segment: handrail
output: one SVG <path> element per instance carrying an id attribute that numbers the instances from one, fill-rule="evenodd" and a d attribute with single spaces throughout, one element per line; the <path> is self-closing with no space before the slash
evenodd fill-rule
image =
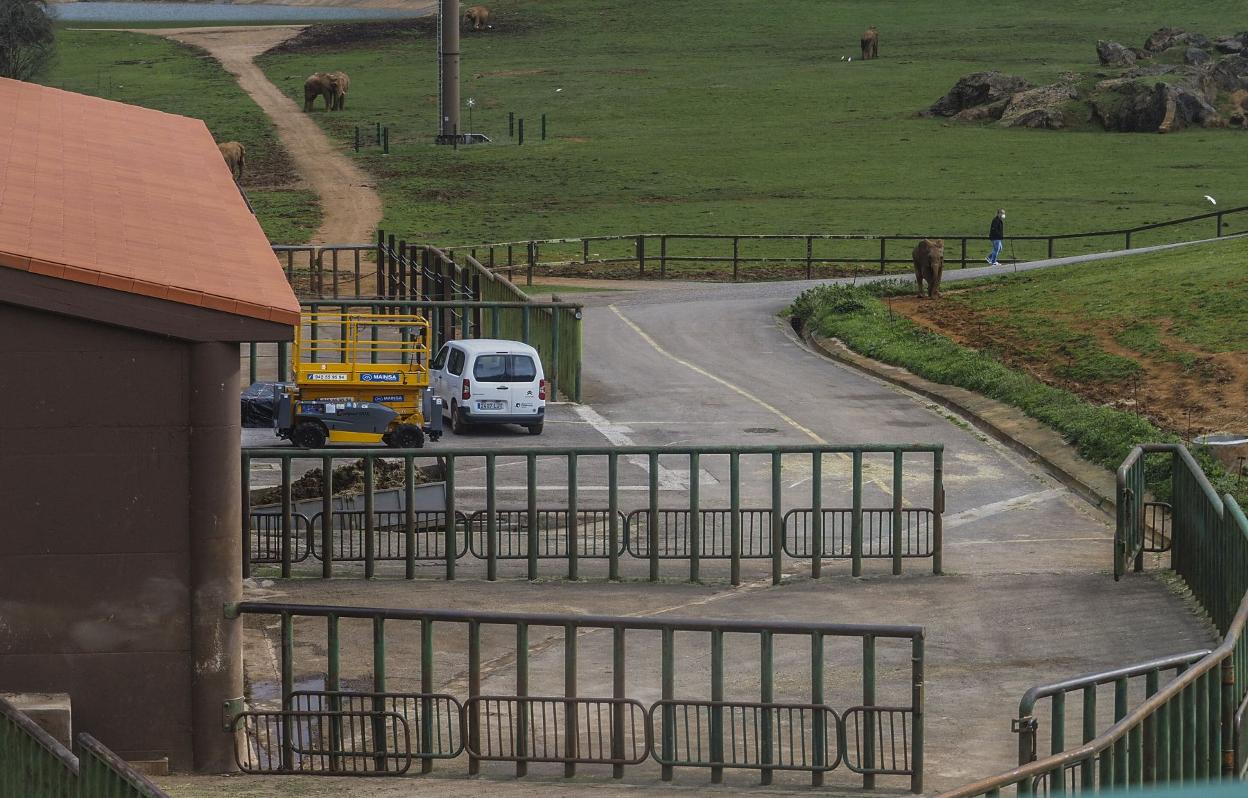
<path id="1" fill-rule="evenodd" d="M 1060 693 L 1071 692 L 1082 687 L 1101 685 L 1124 678 L 1142 675 L 1155 670 L 1163 670 L 1192 663 L 1212 653 L 1211 649 L 1199 649 L 1104 671 L 1089 673 L 1044 685 L 1037 685 L 1028 689 L 1020 700 L 1019 717 L 1030 714 L 1038 700 Z"/>
<path id="2" fill-rule="evenodd" d="M 1035 761 L 1027 765 L 938 794 L 937 798 L 974 798 L 1008 786 L 1023 783 L 1065 767 L 1070 764 L 1088 760 L 1107 750 L 1199 678 L 1232 656 L 1248 621 L 1248 595 L 1246 595 L 1223 642 L 1200 663 L 1184 672 L 1096 738 L 1075 748 Z"/>

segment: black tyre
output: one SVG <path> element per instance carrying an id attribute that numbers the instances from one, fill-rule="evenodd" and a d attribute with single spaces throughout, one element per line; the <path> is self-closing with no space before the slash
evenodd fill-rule
<path id="1" fill-rule="evenodd" d="M 544 427 L 544 422 L 540 422 L 535 424 L 527 425 L 528 434 L 535 436 L 542 434 Z"/>
<path id="2" fill-rule="evenodd" d="M 308 449 L 322 448 L 326 443 L 328 435 L 327 431 L 321 423 L 313 421 L 304 421 L 297 424 L 292 431 L 290 439 L 293 444 L 298 447 Z"/>
<path id="3" fill-rule="evenodd" d="M 451 430 L 454 434 L 459 435 L 465 434 L 467 430 L 467 424 L 464 420 L 460 411 L 457 405 L 453 403 L 451 407 Z"/>
<path id="4" fill-rule="evenodd" d="M 401 449 L 419 448 L 423 447 L 424 441 L 424 435 L 421 429 L 415 425 L 407 424 L 400 426 L 396 429 L 390 435 L 393 446 Z"/>
<path id="5" fill-rule="evenodd" d="M 394 447 L 397 445 L 394 441 L 393 434 L 389 432 L 382 434 L 381 439 L 383 444 L 389 447 Z"/>

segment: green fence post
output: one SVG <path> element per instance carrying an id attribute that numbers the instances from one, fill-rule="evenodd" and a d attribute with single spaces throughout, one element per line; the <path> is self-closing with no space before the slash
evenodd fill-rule
<path id="1" fill-rule="evenodd" d="M 898 449 L 893 456 L 893 492 L 891 542 L 892 546 L 892 573 L 899 576 L 902 572 L 902 528 L 903 458 L 903 453 Z"/>
<path id="2" fill-rule="evenodd" d="M 911 792 L 917 794 L 922 793 L 924 777 L 924 730 L 925 714 L 923 702 L 925 675 L 925 665 L 924 638 L 921 631 L 912 640 L 912 700 L 913 715 Z"/>
<path id="3" fill-rule="evenodd" d="M 771 527 L 769 531 L 771 539 L 771 576 L 773 585 L 778 585 L 782 582 L 783 539 L 782 521 L 783 517 L 782 494 L 782 454 L 775 450 L 772 454 L 771 471 Z"/>
<path id="4" fill-rule="evenodd" d="M 1235 720 L 1237 709 L 1237 698 L 1244 686 L 1242 682 L 1236 682 L 1236 656 L 1229 656 L 1222 660 L 1219 670 L 1218 690 L 1220 694 L 1219 709 L 1219 728 L 1221 763 L 1221 776 L 1225 779 L 1235 778 L 1237 763 Z M 1241 642 L 1240 653 L 1245 649 Z M 1172 521 L 1172 530 L 1176 528 Z"/>
<path id="5" fill-rule="evenodd" d="M 1051 697 L 1050 724 L 1050 753 L 1055 754 L 1065 750 L 1065 692 L 1057 692 Z M 1050 786 L 1050 791 L 1064 792 L 1064 773 L 1063 768 L 1059 766 L 1048 774 Z M 1034 731 L 1032 731 L 1032 750 L 1029 752 L 1033 758 L 1037 755 L 1034 750 Z"/>
<path id="6" fill-rule="evenodd" d="M 933 454 L 933 519 L 932 523 L 933 537 L 933 574 L 940 575 L 943 571 L 943 521 L 944 503 L 943 468 L 943 449 L 937 449 Z"/>
<path id="7" fill-rule="evenodd" d="M 523 343 L 531 344 L 531 321 L 530 316 L 531 306 L 525 305 L 521 308 L 522 324 L 522 334 L 521 339 Z"/>
<path id="8" fill-rule="evenodd" d="M 824 641 L 822 632 L 816 631 L 811 633 L 811 703 L 816 705 L 812 719 L 812 765 L 811 782 L 814 787 L 822 786 L 824 782 L 824 772 L 822 768 L 826 765 L 826 753 L 827 747 L 826 732 L 827 713 L 817 707 L 824 703 Z"/>
<path id="9" fill-rule="evenodd" d="M 326 635 L 327 661 L 326 690 L 335 694 L 341 689 L 340 666 L 340 637 L 338 616 L 331 614 L 326 617 L 327 625 Z M 330 725 L 331 747 L 335 752 L 342 750 L 342 718 L 336 715 Z M 330 712 L 341 712 L 341 697 L 332 694 L 329 701 Z M 334 754 L 331 758 L 331 769 L 336 771 L 341 769 L 341 757 Z"/>
<path id="10" fill-rule="evenodd" d="M 608 484 L 609 544 L 608 559 L 609 569 L 608 576 L 609 580 L 615 581 L 619 579 L 619 558 L 621 542 L 621 533 L 619 521 L 618 468 L 618 454 L 612 450 L 608 455 Z"/>
<path id="11" fill-rule="evenodd" d="M 1142 740 L 1143 754 L 1141 783 L 1150 784 L 1156 781 L 1157 765 L 1157 714 L 1153 713 L 1144 718 L 1142 725 Z M 1159 674 L 1157 670 L 1152 670 L 1146 674 L 1146 684 L 1145 695 L 1146 699 L 1155 695 L 1159 688 Z"/>
<path id="12" fill-rule="evenodd" d="M 861 576 L 863 568 L 863 514 L 862 501 L 863 479 L 862 475 L 863 455 L 862 450 L 855 450 L 852 454 L 852 513 L 851 536 L 851 555 L 852 563 L 851 572 L 853 576 Z"/>
<path id="13" fill-rule="evenodd" d="M 242 558 L 241 567 L 242 578 L 247 579 L 251 577 L 251 519 L 250 496 L 250 456 L 245 448 L 241 453 L 241 495 L 240 499 L 241 517 L 240 521 Z"/>
<path id="14" fill-rule="evenodd" d="M 624 706 L 621 702 L 626 698 L 626 629 L 622 626 L 613 626 L 612 631 L 612 686 L 615 711 L 612 712 L 612 727 L 611 736 L 612 758 L 618 762 L 612 766 L 613 779 L 621 779 L 624 774 L 624 766 L 617 761 L 624 759 Z"/>
<path id="15" fill-rule="evenodd" d="M 768 704 L 774 701 L 774 662 L 773 637 L 771 631 L 762 631 L 760 635 L 760 703 Z M 761 715 L 759 749 L 760 747 L 760 763 L 763 767 L 760 773 L 760 783 L 765 786 L 772 784 L 773 769 L 765 766 L 773 764 L 773 737 L 772 710 L 766 706 L 759 710 Z"/>
<path id="16" fill-rule="evenodd" d="M 538 577 L 539 534 L 537 514 L 537 458 L 535 453 L 531 453 L 526 456 L 527 474 L 527 577 L 530 581 L 535 581 Z"/>
<path id="17" fill-rule="evenodd" d="M 365 579 L 372 579 L 375 575 L 375 545 L 374 488 L 375 484 L 374 457 L 364 457 L 364 535 Z"/>
<path id="18" fill-rule="evenodd" d="M 323 456 L 322 461 L 322 476 L 323 487 L 321 517 L 322 573 L 322 579 L 329 579 L 333 577 L 334 564 L 333 541 L 332 535 L 333 531 L 334 508 L 333 503 L 333 456 Z"/>
<path id="19" fill-rule="evenodd" d="M 496 499 L 496 454 L 486 454 L 486 539 L 487 561 L 487 581 L 493 581 L 497 580 L 497 565 L 498 533 Z"/>
<path id="20" fill-rule="evenodd" d="M 517 759 L 515 771 L 517 777 L 527 776 L 528 711 L 528 702 L 522 699 L 528 695 L 529 663 L 528 624 L 521 622 L 516 624 L 516 696 L 521 700 L 517 700 L 517 721 L 515 731 L 514 746 Z"/>
<path id="21" fill-rule="evenodd" d="M 445 487 L 445 515 L 444 528 L 446 555 L 445 573 L 447 581 L 453 581 L 456 577 L 456 564 L 458 553 L 455 489 L 455 455 L 448 453 L 445 457 L 444 475 Z M 408 508 L 414 504 L 414 495 L 409 495 Z"/>
<path id="22" fill-rule="evenodd" d="M 568 580 L 574 580 L 578 579 L 579 532 L 577 482 L 577 455 L 569 452 L 567 466 L 568 498 L 567 546 L 568 562 Z"/>
<path id="23" fill-rule="evenodd" d="M 549 397 L 551 401 L 558 401 L 558 393 L 559 387 L 562 383 L 559 355 L 559 320 L 560 312 L 553 307 L 550 311 L 551 323 L 551 360 L 553 368 L 551 374 L 551 381 Z"/>
<path id="24" fill-rule="evenodd" d="M 281 656 L 281 708 L 283 712 L 291 709 L 291 694 L 294 688 L 294 673 L 293 659 L 294 655 L 293 632 L 293 617 L 289 611 L 283 611 L 280 616 Z M 281 723 L 282 729 L 281 756 L 283 769 L 294 770 L 294 755 L 291 717 L 283 714 Z"/>
<path id="25" fill-rule="evenodd" d="M 257 368 L 257 362 L 258 345 L 253 342 L 248 344 L 249 378 L 249 384 L 254 384 L 257 380 L 258 369 Z"/>
<path id="26" fill-rule="evenodd" d="M 823 552 L 822 483 L 822 467 L 823 453 L 815 450 L 812 454 L 811 521 L 811 575 L 814 580 L 820 578 Z"/>
<path id="27" fill-rule="evenodd" d="M 729 456 L 730 460 L 730 573 L 731 585 L 736 586 L 741 585 L 741 553 L 742 547 L 740 485 L 740 452 L 732 451 Z"/>
<path id="28" fill-rule="evenodd" d="M 386 678 L 384 616 L 378 615 L 373 617 L 373 692 L 383 694 L 386 690 Z M 375 714 L 372 722 L 373 740 L 373 749 L 377 754 L 374 760 L 374 765 L 377 771 L 384 772 L 386 768 L 387 757 L 385 755 L 385 718 L 379 714 Z M 385 711 L 384 698 L 377 696 L 373 700 L 373 713 L 380 713 Z"/>
<path id="29" fill-rule="evenodd" d="M 674 697 L 674 629 L 664 626 L 661 632 L 661 697 L 663 701 L 671 701 Z M 675 757 L 675 708 L 670 704 L 663 704 L 661 711 L 661 758 L 666 763 L 672 762 Z M 669 764 L 662 764 L 661 769 L 661 781 L 672 781 L 673 767 Z"/>
<path id="30" fill-rule="evenodd" d="M 420 722 L 421 728 L 420 753 L 430 754 L 434 753 L 433 702 L 429 695 L 434 692 L 433 673 L 434 653 L 432 620 L 425 618 L 421 620 L 421 692 L 426 695 L 421 700 L 421 715 Z M 433 758 L 426 756 L 421 759 L 421 772 L 427 774 L 433 770 Z"/>
<path id="31" fill-rule="evenodd" d="M 659 457 L 657 452 L 650 452 L 649 457 L 649 509 L 647 533 L 648 537 L 649 571 L 649 581 L 654 582 L 659 581 L 658 516 L 659 506 Z"/>
<path id="32" fill-rule="evenodd" d="M 293 521 L 292 514 L 291 477 L 291 457 L 283 457 L 281 461 L 281 506 L 282 510 L 281 525 L 281 575 L 283 579 L 291 579 L 292 543 L 292 529 Z"/>
<path id="33" fill-rule="evenodd" d="M 689 580 L 693 583 L 700 582 L 701 527 L 699 487 L 699 453 L 691 452 L 689 456 L 689 519 L 688 524 L 690 563 Z"/>
<path id="34" fill-rule="evenodd" d="M 723 631 L 714 628 L 711 633 L 711 702 L 720 702 L 724 701 L 724 648 Z M 720 763 L 724 762 L 723 717 L 723 708 L 719 706 L 712 706 L 710 720 L 710 753 L 712 763 Z M 713 765 L 711 769 L 711 782 L 717 784 L 723 783 L 723 770 L 721 766 Z"/>
<path id="35" fill-rule="evenodd" d="M 863 789 L 870 790 L 875 788 L 875 774 L 871 772 L 876 766 L 875 755 L 875 731 L 877 724 L 874 707 L 876 702 L 876 640 L 872 634 L 864 634 L 862 638 L 863 674 L 863 693 L 862 704 L 865 709 L 863 715 L 863 738 L 862 763 L 864 771 L 868 771 L 863 774 Z"/>
<path id="36" fill-rule="evenodd" d="M 577 635 L 575 623 L 568 623 L 564 628 L 564 694 L 566 699 L 575 699 L 577 695 Z M 578 757 L 579 742 L 578 725 L 578 716 L 575 703 L 565 704 L 564 752 L 565 756 L 574 759 Z M 576 764 L 568 761 L 564 767 L 564 778 L 574 777 L 576 773 Z"/>
<path id="37" fill-rule="evenodd" d="M 473 709 L 471 713 L 467 713 L 469 758 L 468 765 L 469 776 L 479 774 L 480 759 L 473 755 L 471 751 L 480 751 L 480 704 L 471 701 L 481 695 L 481 665 L 480 622 L 475 620 L 468 623 L 468 669 L 469 673 L 468 686 L 468 699 Z"/>

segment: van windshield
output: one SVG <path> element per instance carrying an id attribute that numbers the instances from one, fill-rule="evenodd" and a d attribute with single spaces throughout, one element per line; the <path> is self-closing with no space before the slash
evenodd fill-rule
<path id="1" fill-rule="evenodd" d="M 474 366 L 473 375 L 476 380 L 482 382 L 534 382 L 537 378 L 536 368 L 531 356 L 520 354 L 482 354 L 477 357 Z"/>

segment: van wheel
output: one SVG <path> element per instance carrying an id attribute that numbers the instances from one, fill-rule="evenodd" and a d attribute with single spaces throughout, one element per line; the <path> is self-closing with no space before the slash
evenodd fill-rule
<path id="1" fill-rule="evenodd" d="M 544 422 L 540 422 L 536 424 L 527 425 L 528 434 L 535 436 L 543 434 Z"/>
<path id="2" fill-rule="evenodd" d="M 467 425 L 464 420 L 457 404 L 452 403 L 451 408 L 451 431 L 457 435 L 462 435 L 466 433 L 467 429 Z"/>
<path id="3" fill-rule="evenodd" d="M 318 422 L 312 421 L 302 421 L 295 426 L 290 436 L 291 442 L 298 447 L 308 449 L 322 448 L 325 444 L 327 439 L 327 432 L 324 426 Z"/>

